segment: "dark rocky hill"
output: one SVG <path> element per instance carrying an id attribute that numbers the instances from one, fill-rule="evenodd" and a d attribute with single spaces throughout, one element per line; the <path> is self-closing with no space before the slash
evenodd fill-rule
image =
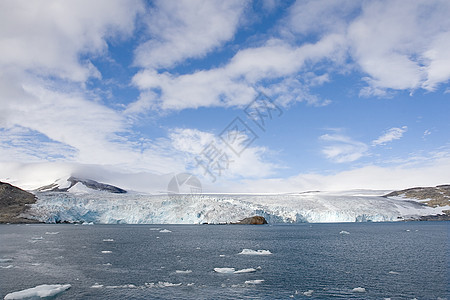
<path id="1" fill-rule="evenodd" d="M 435 207 L 444 206 L 450 205 L 450 185 L 441 185 L 434 187 L 418 187 L 401 190 L 392 192 L 382 197 L 392 197 L 396 196 L 418 200 L 423 203 L 431 207 Z"/>
<path id="2" fill-rule="evenodd" d="M 19 215 L 27 210 L 27 205 L 35 203 L 37 199 L 34 195 L 19 188 L 14 186 L 7 183 L 0 182 L 0 223 L 35 223 L 36 221 L 23 218 L 19 217 Z"/>

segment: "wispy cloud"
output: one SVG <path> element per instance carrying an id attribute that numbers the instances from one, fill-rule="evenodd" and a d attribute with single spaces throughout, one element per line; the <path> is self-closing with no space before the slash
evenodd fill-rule
<path id="1" fill-rule="evenodd" d="M 407 126 L 402 126 L 401 128 L 397 127 L 392 128 L 388 130 L 382 135 L 375 140 L 372 141 L 372 145 L 375 146 L 379 145 L 383 145 L 394 140 L 400 139 L 407 130 Z"/>
<path id="2" fill-rule="evenodd" d="M 326 142 L 328 145 L 323 148 L 322 152 L 327 158 L 334 162 L 339 163 L 344 163 L 356 161 L 362 157 L 367 154 L 368 146 L 364 143 L 351 139 L 351 138 L 341 134 L 327 134 L 320 136 L 319 140 Z"/>

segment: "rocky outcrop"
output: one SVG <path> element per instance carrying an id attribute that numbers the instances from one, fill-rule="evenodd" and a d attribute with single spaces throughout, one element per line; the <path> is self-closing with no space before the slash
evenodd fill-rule
<path id="1" fill-rule="evenodd" d="M 91 189 L 100 191 L 104 191 L 112 193 L 127 193 L 127 191 L 118 187 L 111 185 L 97 182 L 97 181 L 92 180 L 88 179 L 84 179 L 78 178 L 72 176 L 66 180 L 70 182 L 70 186 L 65 188 L 61 188 L 56 184 L 51 184 L 37 189 L 36 191 L 47 191 L 62 192 L 66 192 L 75 185 L 75 184 L 80 183 Z"/>
<path id="2" fill-rule="evenodd" d="M 28 209 L 28 205 L 35 203 L 37 199 L 34 195 L 19 188 L 14 186 L 7 183 L 0 182 L 0 223 L 35 223 L 36 221 L 20 217 L 18 217 Z"/>
<path id="3" fill-rule="evenodd" d="M 246 218 L 236 223 L 232 223 L 232 224 L 245 225 L 261 225 L 268 224 L 265 218 L 261 216 L 255 216 L 247 218 Z"/>
<path id="4" fill-rule="evenodd" d="M 395 191 L 383 196 L 384 197 L 400 197 L 412 199 L 416 199 L 422 203 L 431 207 L 440 207 L 450 205 L 450 185 L 440 185 L 435 187 L 420 187 L 405 189 L 406 190 Z"/>

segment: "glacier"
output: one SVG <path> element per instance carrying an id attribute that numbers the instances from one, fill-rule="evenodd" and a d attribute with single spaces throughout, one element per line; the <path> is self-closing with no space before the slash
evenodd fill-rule
<path id="1" fill-rule="evenodd" d="M 415 216 L 430 215 L 441 213 L 443 208 L 431 208 L 415 201 L 381 197 L 385 191 L 310 192 L 303 193 L 285 194 L 166 194 L 155 195 L 136 193 L 118 194 L 96 191 L 87 193 L 84 189 L 82 193 L 52 192 L 36 192 L 37 202 L 30 207 L 25 216 L 34 219 L 47 223 L 72 222 L 103 224 L 200 224 L 204 223 L 215 224 L 235 222 L 249 216 L 258 215 L 265 217 L 268 223 L 296 223 L 371 222 L 396 221 Z"/>

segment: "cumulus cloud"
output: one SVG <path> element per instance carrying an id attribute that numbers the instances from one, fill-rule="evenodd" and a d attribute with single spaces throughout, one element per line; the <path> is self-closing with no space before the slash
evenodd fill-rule
<path id="1" fill-rule="evenodd" d="M 402 126 L 401 128 L 397 127 L 391 128 L 388 130 L 382 135 L 373 141 L 372 140 L 372 145 L 375 146 L 379 145 L 383 145 L 394 140 L 400 139 L 407 130 L 407 126 Z"/>
<path id="2" fill-rule="evenodd" d="M 235 0 L 227 1 L 206 1 L 196 0 L 166 1 L 162 0 L 154 2 L 147 16 L 147 29 L 150 34 L 151 38 L 136 49 L 136 56 L 135 63 L 140 66 L 155 68 L 167 68 L 188 58 L 199 58 L 233 38 L 239 23 L 242 13 L 248 4 L 248 1 L 239 1 Z"/>

